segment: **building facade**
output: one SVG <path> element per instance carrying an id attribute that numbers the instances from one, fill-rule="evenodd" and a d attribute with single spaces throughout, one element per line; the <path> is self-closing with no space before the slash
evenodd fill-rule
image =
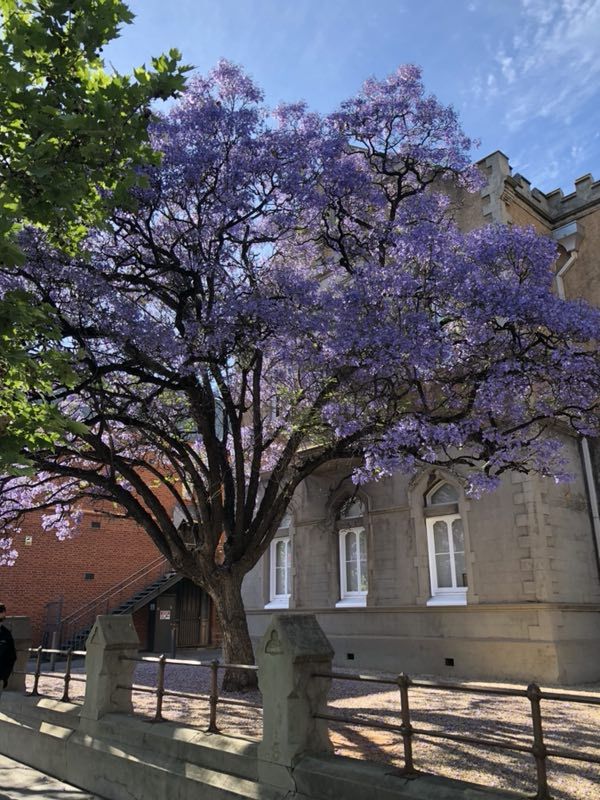
<path id="1" fill-rule="evenodd" d="M 207 594 L 191 582 L 177 575 L 144 530 L 129 519 L 108 516 L 90 509 L 85 512 L 73 536 L 59 543 L 52 531 L 44 531 L 39 513 L 30 513 L 23 522 L 21 532 L 14 537 L 14 544 L 20 555 L 13 566 L 0 566 L 0 601 L 5 603 L 11 615 L 24 615 L 31 619 L 33 644 L 48 647 L 55 641 L 64 646 L 82 647 L 96 615 L 110 613 L 132 613 L 142 649 L 157 652 L 171 652 L 174 637 L 177 648 L 195 648 L 218 644 L 220 631 L 213 604 Z"/>
<path id="2" fill-rule="evenodd" d="M 259 638 L 277 611 L 314 612 L 335 648 L 337 665 L 410 672 L 565 683 L 600 680 L 600 519 L 598 513 L 598 443 L 570 438 L 564 441 L 574 481 L 563 485 L 534 475 L 506 474 L 498 490 L 478 500 L 467 499 L 457 479 L 439 469 L 428 469 L 409 479 L 402 475 L 364 486 L 357 492 L 350 479 L 351 465 L 334 462 L 304 482 L 293 499 L 290 512 L 265 557 L 247 578 L 244 587 L 251 636 Z M 497 151 L 478 163 L 488 182 L 479 196 L 453 196 L 456 219 L 465 231 L 490 223 L 528 225 L 558 241 L 560 254 L 556 269 L 556 292 L 567 298 L 582 297 L 600 306 L 600 184 L 587 175 L 575 182 L 576 191 L 566 196 L 559 190 L 545 195 L 512 171 L 505 155 Z"/>

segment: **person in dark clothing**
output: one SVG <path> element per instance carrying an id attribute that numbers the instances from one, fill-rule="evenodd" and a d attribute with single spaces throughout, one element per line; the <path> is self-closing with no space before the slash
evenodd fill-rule
<path id="1" fill-rule="evenodd" d="M 6 617 L 6 609 L 4 604 L 0 604 L 0 692 L 7 686 L 8 680 L 13 670 L 16 659 L 16 651 L 14 641 L 11 632 L 3 623 Z"/>

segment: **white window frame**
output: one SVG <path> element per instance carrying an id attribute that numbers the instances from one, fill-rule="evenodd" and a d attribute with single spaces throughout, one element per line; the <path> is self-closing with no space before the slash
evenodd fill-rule
<path id="1" fill-rule="evenodd" d="M 359 563 L 360 565 L 360 534 L 364 532 L 366 541 L 366 530 L 363 525 L 358 527 L 347 527 L 340 529 L 338 533 L 339 541 L 340 592 L 340 600 L 336 603 L 336 607 L 359 607 L 366 606 L 368 591 L 347 591 L 346 549 L 345 545 L 346 537 L 350 533 L 358 535 L 358 541 Z M 367 584 L 368 582 L 368 545 L 366 554 Z"/>
<path id="2" fill-rule="evenodd" d="M 453 538 L 451 534 L 453 521 L 459 519 L 464 522 L 461 513 L 453 513 L 451 514 L 441 514 L 437 516 L 429 516 L 426 519 L 428 552 L 431 590 L 431 596 L 426 605 L 466 605 L 468 587 L 457 586 L 456 573 L 456 564 L 454 550 Z M 440 521 L 446 522 L 450 534 L 448 538 L 449 543 L 450 563 L 453 587 L 438 587 L 434 532 L 434 524 Z M 465 541 L 465 564 L 466 562 L 466 539 Z"/>
<path id="3" fill-rule="evenodd" d="M 270 601 L 265 607 L 266 609 L 285 608 L 289 608 L 291 594 L 292 566 L 291 537 L 287 535 L 274 538 L 270 545 L 269 558 L 270 563 L 269 572 L 269 595 Z M 286 542 L 286 553 L 285 562 L 286 568 L 285 573 L 287 593 L 278 595 L 276 592 L 276 555 L 277 545 L 282 542 Z M 289 569 L 287 568 L 288 560 L 289 553 Z"/>

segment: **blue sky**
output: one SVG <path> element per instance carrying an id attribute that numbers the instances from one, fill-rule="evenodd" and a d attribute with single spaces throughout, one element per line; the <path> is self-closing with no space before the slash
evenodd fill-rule
<path id="1" fill-rule="evenodd" d="M 118 70 L 126 70 L 173 46 L 181 50 L 186 61 L 205 73 L 222 56 L 243 65 L 265 92 L 269 103 L 304 99 L 316 110 L 328 111 L 356 91 L 367 76 L 383 77 L 403 62 L 421 64 L 427 89 L 458 110 L 466 132 L 482 142 L 475 159 L 499 148 L 508 155 L 513 168 L 545 192 L 559 187 L 572 192 L 574 179 L 590 171 L 600 181 L 600 0 L 355 0 L 128 0 L 137 19 L 104 54 Z"/>

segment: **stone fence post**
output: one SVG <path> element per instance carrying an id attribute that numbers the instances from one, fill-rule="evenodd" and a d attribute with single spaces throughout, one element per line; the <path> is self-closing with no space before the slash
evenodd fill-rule
<path id="1" fill-rule="evenodd" d="M 334 650 L 313 615 L 283 614 L 275 615 L 260 644 L 257 654 L 259 687 L 263 697 L 263 738 L 258 751 L 258 776 L 262 782 L 285 789 L 293 789 L 292 769 L 300 757 L 306 754 L 332 753 L 327 721 L 314 718 L 314 714 L 325 709 L 331 680 L 327 678 L 312 678 L 313 672 L 330 672 Z"/>
<path id="2" fill-rule="evenodd" d="M 131 661 L 123 660 L 123 657 L 134 657 L 138 655 L 139 640 L 133 624 L 131 615 L 98 615 L 87 639 L 85 664 L 86 678 L 85 699 L 80 715 L 82 719 L 97 720 L 106 714 L 114 712 L 132 713 L 132 694 L 130 689 L 120 689 L 118 685 L 131 686 L 136 664 Z"/>
<path id="3" fill-rule="evenodd" d="M 5 625 L 12 633 L 16 648 L 17 658 L 13 672 L 8 681 L 7 690 L 25 693 L 26 687 L 25 674 L 28 660 L 30 656 L 29 652 L 32 642 L 31 626 L 30 619 L 25 616 L 6 617 Z"/>

